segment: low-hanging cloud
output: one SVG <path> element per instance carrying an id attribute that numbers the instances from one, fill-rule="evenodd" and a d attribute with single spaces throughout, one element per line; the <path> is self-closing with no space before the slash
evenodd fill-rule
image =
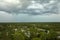
<path id="1" fill-rule="evenodd" d="M 16 14 L 24 14 L 35 15 L 48 14 L 57 14 L 60 10 L 59 8 L 60 8 L 60 7 L 59 7 L 58 7 L 60 3 L 59 4 L 60 1 L 58 0 L 33 0 L 35 1 L 31 0 L 0 0 L 0 11 L 2 11 L 13 14 L 13 13 Z"/>

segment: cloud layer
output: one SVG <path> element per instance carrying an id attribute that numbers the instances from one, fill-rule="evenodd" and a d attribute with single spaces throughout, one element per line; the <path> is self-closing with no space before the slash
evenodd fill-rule
<path id="1" fill-rule="evenodd" d="M 27 14 L 23 14 L 15 15 L 9 14 L 5 12 L 2 12 L 1 10 L 0 15 L 0 22 L 60 22 L 60 14 L 56 14 L 48 15 L 33 15 L 35 16 L 31 15 L 33 16 Z"/>
<path id="2" fill-rule="evenodd" d="M 31 0 L 0 0 L 0 11 L 3 11 L 8 13 L 12 13 L 13 15 L 13 13 L 18 14 L 20 13 L 21 15 L 22 13 L 25 14 L 38 15 L 42 14 L 46 14 L 46 13 L 50 14 L 54 14 L 55 12 L 55 14 L 59 12 L 58 11 L 59 7 L 58 9 L 59 0 L 33 0 L 35 1 Z M 59 11 L 60 11 L 60 10 L 59 9 Z"/>
<path id="3" fill-rule="evenodd" d="M 0 0 L 0 22 L 60 22 L 60 0 Z M 52 14 L 52 15 L 51 16 L 51 14 Z"/>

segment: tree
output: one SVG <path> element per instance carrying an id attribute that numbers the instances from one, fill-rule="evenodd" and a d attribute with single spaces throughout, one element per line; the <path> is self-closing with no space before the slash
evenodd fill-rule
<path id="1" fill-rule="evenodd" d="M 21 32 L 15 32 L 15 34 L 13 36 L 13 40 L 25 40 L 25 37 L 23 33 Z"/>
<path id="2" fill-rule="evenodd" d="M 54 30 L 50 30 L 49 33 L 48 35 L 47 33 L 47 40 L 56 40 L 57 35 L 55 31 Z"/>

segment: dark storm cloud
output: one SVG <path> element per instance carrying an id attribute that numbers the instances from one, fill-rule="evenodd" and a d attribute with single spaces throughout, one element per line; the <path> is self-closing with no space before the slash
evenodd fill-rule
<path id="1" fill-rule="evenodd" d="M 35 1 L 33 1 L 33 3 L 32 3 L 32 0 L 16 0 L 15 2 L 11 2 L 10 4 L 8 1 L 7 2 L 3 0 L 3 1 L 0 1 L 0 11 L 5 11 L 5 12 L 12 13 L 12 14 L 15 13 L 15 14 L 23 13 L 23 14 L 29 14 L 29 15 L 41 15 L 41 14 L 46 14 L 47 12 L 48 14 L 54 14 L 54 13 L 57 14 L 58 13 L 58 10 L 59 8 L 58 8 L 58 4 L 60 0 L 58 0 L 56 1 L 56 0 L 35 0 Z M 28 8 L 28 7 L 31 7 L 31 6 L 34 8 Z M 37 7 L 34 6 L 36 3 Z M 43 8 L 41 9 L 41 5 Z M 35 4 L 32 6 L 33 3 Z M 19 1 L 19 2 L 16 2 L 16 1 Z M 38 6 L 40 6 L 38 7 Z M 21 1 L 21 2 L 20 2 Z M 15 2 L 16 2 L 16 3 Z M 38 4 L 39 4 L 39 5 Z"/>

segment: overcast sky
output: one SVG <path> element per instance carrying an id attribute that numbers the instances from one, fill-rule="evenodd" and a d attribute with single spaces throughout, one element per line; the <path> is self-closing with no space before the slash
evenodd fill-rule
<path id="1" fill-rule="evenodd" d="M 60 0 L 0 0 L 0 22 L 60 22 Z"/>

